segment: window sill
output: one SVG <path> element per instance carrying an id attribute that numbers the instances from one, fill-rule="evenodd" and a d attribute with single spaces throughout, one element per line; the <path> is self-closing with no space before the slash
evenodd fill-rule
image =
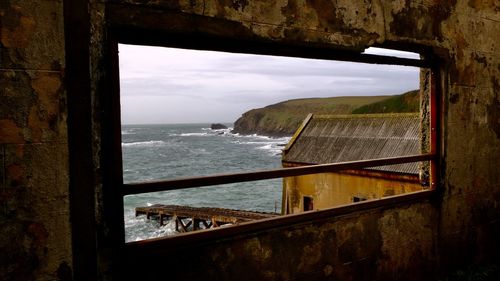
<path id="1" fill-rule="evenodd" d="M 186 246 L 190 247 L 215 243 L 222 240 L 235 239 L 256 235 L 260 233 L 275 231 L 279 229 L 299 227 L 301 225 L 320 222 L 320 221 L 333 220 L 339 216 L 348 215 L 370 210 L 385 209 L 398 205 L 416 203 L 433 199 L 437 194 L 436 190 L 426 190 L 399 195 L 373 200 L 369 200 L 351 204 L 320 210 L 311 211 L 299 214 L 286 215 L 281 217 L 261 220 L 253 222 L 243 223 L 238 225 L 208 230 L 201 230 L 194 232 L 180 234 L 175 236 L 158 238 L 126 243 L 124 248 L 128 259 L 136 259 L 142 256 L 146 256 L 166 254 L 173 250 L 182 248 Z"/>

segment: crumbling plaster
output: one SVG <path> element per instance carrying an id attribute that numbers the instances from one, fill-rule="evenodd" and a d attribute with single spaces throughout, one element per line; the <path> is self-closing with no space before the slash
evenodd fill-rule
<path id="1" fill-rule="evenodd" d="M 305 235 L 302 228 L 283 231 L 289 235 L 297 235 L 292 242 L 280 237 L 281 231 L 270 232 L 271 239 L 259 234 L 249 240 L 268 254 L 275 247 L 293 247 L 297 252 L 287 254 L 289 265 L 275 263 L 265 278 L 275 280 L 316 276 L 319 280 L 326 277 L 315 273 L 326 272 L 330 278 L 359 280 L 376 278 L 415 280 L 470 263 L 487 260 L 497 256 L 492 249 L 498 249 L 498 242 L 488 240 L 499 233 L 499 178 L 496 160 L 500 156 L 498 87 L 499 65 L 500 3 L 496 1 L 331 1 L 324 0 L 268 1 L 179 1 L 176 7 L 165 5 L 166 1 L 131 1 L 124 1 L 133 6 L 162 7 L 239 24 L 246 32 L 240 32 L 244 39 L 270 41 L 359 50 L 372 45 L 389 43 L 404 48 L 431 47 L 439 64 L 439 80 L 435 82 L 440 94 L 441 110 L 440 152 L 442 159 L 439 196 L 432 201 L 409 207 L 398 207 L 380 212 L 373 211 L 370 218 L 383 228 L 372 228 L 367 232 L 356 233 L 343 218 L 336 228 L 328 222 L 314 224 L 315 230 Z M 322 233 L 327 229 L 362 237 L 381 236 L 377 249 L 368 253 L 362 262 L 335 261 L 330 264 L 324 262 L 335 256 L 331 252 L 320 257 L 310 253 L 318 253 L 332 245 L 339 249 L 339 237 L 325 238 Z M 222 261 L 214 268 L 226 268 L 236 255 L 238 261 L 256 261 L 243 252 L 216 259 Z M 245 262 L 241 272 L 265 271 L 266 265 Z M 231 241 L 211 251 L 216 253 L 233 251 L 241 242 Z M 354 243 L 345 244 L 351 254 L 362 249 L 361 245 Z M 302 267 L 305 263 L 293 259 L 304 256 L 310 259 L 312 267 Z M 307 237 L 316 244 L 300 244 L 298 237 Z M 278 271 L 289 266 L 294 267 L 295 273 Z M 232 276 L 233 270 L 222 270 L 222 276 Z M 202 265 L 216 261 L 204 260 L 191 264 Z M 359 277 L 357 269 L 371 274 Z M 274 241 L 277 245 L 264 245 L 267 239 Z"/>
<path id="2" fill-rule="evenodd" d="M 71 277 L 72 256 L 71 247 L 71 230 L 69 218 L 68 179 L 68 160 L 66 110 L 63 67 L 64 63 L 64 47 L 62 1 L 27 1 L 8 0 L 0 2 L 0 149 L 1 153 L 0 174 L 0 280 L 45 280 L 62 279 Z"/>

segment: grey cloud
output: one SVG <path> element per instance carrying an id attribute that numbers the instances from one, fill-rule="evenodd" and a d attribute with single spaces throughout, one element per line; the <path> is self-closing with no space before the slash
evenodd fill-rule
<path id="1" fill-rule="evenodd" d="M 194 117 L 205 120 L 217 117 L 217 120 L 229 121 L 249 109 L 264 106 L 286 100 L 307 97 L 324 97 L 354 95 L 382 95 L 397 94 L 418 88 L 419 68 L 398 67 L 312 60 L 294 59 L 266 56 L 236 55 L 207 52 L 201 54 L 176 50 L 171 54 L 172 50 L 157 48 L 152 52 L 155 57 L 148 57 L 148 51 L 140 52 L 141 57 L 137 57 L 136 47 L 130 48 L 121 46 L 120 52 L 121 64 L 121 85 L 124 117 L 129 123 L 140 119 L 142 123 L 149 121 L 177 122 L 181 119 L 191 122 L 197 122 Z M 166 107 L 158 106 L 159 102 L 168 105 L 168 116 L 161 110 Z M 191 110 L 186 110 L 186 106 L 198 110 L 195 117 Z M 206 104 L 212 105 L 207 110 Z M 220 119 L 226 115 L 226 120 Z"/>

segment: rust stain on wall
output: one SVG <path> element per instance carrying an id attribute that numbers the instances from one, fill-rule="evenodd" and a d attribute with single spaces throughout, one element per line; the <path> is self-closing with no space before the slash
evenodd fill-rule
<path id="1" fill-rule="evenodd" d="M 220 17 L 235 17 L 235 15 L 239 15 L 244 11 L 248 4 L 248 0 L 221 0 L 217 1 L 214 1 L 215 8 L 217 12 L 217 16 Z"/>
<path id="2" fill-rule="evenodd" d="M 244 11 L 247 5 L 248 5 L 248 1 L 246 0 L 231 0 L 229 4 L 228 2 L 226 5 L 230 5 L 233 9 L 238 10 Z"/>
<path id="3" fill-rule="evenodd" d="M 34 19 L 23 15 L 21 7 L 16 5 L 10 5 L 9 0 L 6 0 L 6 2 L 2 1 L 3 2 L 0 8 L 0 15 L 2 15 L 2 21 L 0 27 L 0 40 L 3 45 L 8 48 L 25 48 L 29 43 L 36 26 L 36 23 Z"/>
<path id="4" fill-rule="evenodd" d="M 499 12 L 500 10 L 500 5 L 499 5 L 497 0 L 469 0 L 468 2 L 468 6 L 478 11 L 489 9 L 495 11 L 495 12 Z"/>
<path id="5" fill-rule="evenodd" d="M 45 73 L 41 73 L 33 79 L 31 84 L 37 98 L 36 106 L 32 107 L 28 119 L 28 125 L 31 129 L 32 135 L 32 141 L 37 142 L 47 138 L 46 134 L 54 133 L 58 133 L 58 127 L 60 119 L 60 109 L 64 103 L 64 100 L 61 100 L 60 93 L 62 83 L 60 77 Z"/>
<path id="6" fill-rule="evenodd" d="M 21 128 L 17 126 L 15 122 L 9 119 L 1 119 L 0 122 L 0 142 L 3 143 L 20 143 L 24 141 L 24 140 Z"/>
<path id="7" fill-rule="evenodd" d="M 39 247 L 44 247 L 49 234 L 48 232 L 42 224 L 33 222 L 28 227 L 27 232 L 30 237 L 32 237 L 34 246 Z"/>
<path id="8" fill-rule="evenodd" d="M 369 28 L 366 25 L 367 22 L 372 22 L 376 16 L 371 4 L 363 5 L 356 4 L 344 5 L 340 5 L 340 1 L 322 0 L 306 0 L 307 7 L 314 10 L 318 20 L 318 30 L 326 32 L 337 33 L 349 33 L 355 38 L 357 37 L 360 41 L 367 42 L 374 41 L 379 38 L 379 34 L 369 32 L 363 28 Z M 349 38 L 345 38 L 347 45 L 353 45 L 348 43 Z"/>
<path id="9" fill-rule="evenodd" d="M 419 39 L 442 40 L 441 24 L 448 19 L 453 12 L 457 1 L 456 0 L 438 1 L 439 2 L 434 1 L 427 6 L 422 5 L 419 3 L 414 3 L 410 0 L 404 0 L 404 4 L 401 9 L 393 10 L 392 15 L 393 20 L 390 24 L 390 31 L 399 36 L 410 38 Z"/>
<path id="10" fill-rule="evenodd" d="M 6 171 L 9 176 L 8 179 L 9 185 L 10 187 L 14 187 L 23 185 L 24 181 L 24 167 L 18 164 L 13 164 L 11 165 L 6 166 Z"/>
<path id="11" fill-rule="evenodd" d="M 26 71 L 0 71 L 0 83 L 3 85 L 3 89 L 0 93 L 0 97 L 2 101 L 0 104 L 0 119 L 10 119 L 4 122 L 14 122 L 15 126 L 22 130 L 21 128 L 25 128 L 27 123 L 27 117 L 31 108 L 35 104 L 36 100 L 30 85 L 31 83 L 31 79 L 29 75 Z M 14 129 L 12 124 L 8 126 L 12 129 Z M 14 130 L 15 132 L 19 130 Z"/>

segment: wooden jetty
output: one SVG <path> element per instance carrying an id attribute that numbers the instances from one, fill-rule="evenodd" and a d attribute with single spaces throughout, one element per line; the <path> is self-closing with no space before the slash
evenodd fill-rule
<path id="1" fill-rule="evenodd" d="M 181 232 L 187 232 L 191 230 L 207 229 L 221 226 L 227 224 L 234 224 L 256 220 L 275 217 L 279 216 L 279 214 L 227 209 L 221 208 L 195 207 L 172 205 L 155 204 L 147 207 L 139 207 L 135 208 L 136 216 L 142 215 L 146 215 L 148 219 L 154 218 L 159 220 L 161 226 L 163 225 L 165 219 L 175 219 L 176 231 Z"/>

